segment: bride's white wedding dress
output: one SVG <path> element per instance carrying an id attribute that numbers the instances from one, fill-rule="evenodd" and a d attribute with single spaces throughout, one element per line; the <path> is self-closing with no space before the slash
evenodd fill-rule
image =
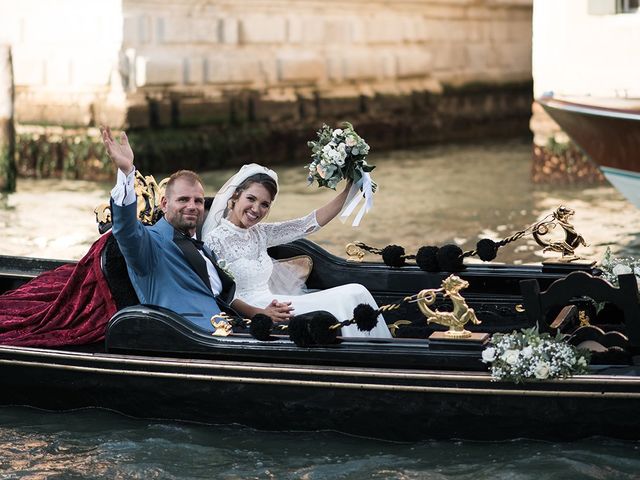
<path id="1" fill-rule="evenodd" d="M 273 262 L 267 252 L 267 248 L 296 240 L 320 229 L 314 211 L 305 217 L 277 223 L 259 223 L 247 229 L 238 227 L 226 219 L 222 219 L 219 225 L 209 232 L 203 240 L 208 247 L 212 249 L 218 258 L 231 273 L 236 283 L 236 297 L 253 306 L 264 308 L 274 299 L 281 301 L 292 301 L 293 315 L 319 310 L 329 311 L 340 321 L 353 318 L 353 310 L 358 304 L 367 303 L 377 310 L 378 307 L 370 292 L 363 286 L 358 284 L 350 284 L 299 295 L 277 294 L 269 290 L 269 282 L 273 269 Z M 342 327 L 341 334 L 346 337 L 365 337 L 392 338 L 383 318 L 379 315 L 377 324 L 371 332 L 362 332 L 354 325 Z"/>

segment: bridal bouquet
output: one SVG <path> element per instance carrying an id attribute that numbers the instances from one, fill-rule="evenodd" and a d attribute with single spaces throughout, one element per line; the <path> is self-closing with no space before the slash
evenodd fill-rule
<path id="1" fill-rule="evenodd" d="M 511 381 L 517 383 L 521 383 L 528 380 L 542 380 L 550 378 L 566 378 L 573 375 L 588 373 L 588 352 L 579 349 L 563 341 L 561 334 L 553 338 L 547 333 L 539 333 L 536 327 L 509 334 L 494 334 L 491 339 L 490 346 L 482 352 L 482 361 L 489 364 L 493 381 Z"/>
<path id="2" fill-rule="evenodd" d="M 307 165 L 309 186 L 316 180 L 319 187 L 326 187 L 334 189 L 342 179 L 353 180 L 353 186 L 341 215 L 343 222 L 351 213 L 363 197 L 365 202 L 352 225 L 357 226 L 361 218 L 372 206 L 372 197 L 377 188 L 377 184 L 373 182 L 369 174 L 375 167 L 367 164 L 366 159 L 370 149 L 369 145 L 356 132 L 350 123 L 345 122 L 342 128 L 333 129 L 325 124 L 317 133 L 318 139 L 314 141 L 309 141 L 308 145 L 311 149 L 311 162 Z"/>

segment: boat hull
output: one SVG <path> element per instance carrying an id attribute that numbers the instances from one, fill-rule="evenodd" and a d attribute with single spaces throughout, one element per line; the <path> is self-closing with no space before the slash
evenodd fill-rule
<path id="1" fill-rule="evenodd" d="M 640 405 L 640 379 L 618 375 L 582 376 L 560 381 L 537 382 L 520 385 L 491 381 L 489 374 L 451 371 L 393 369 L 201 360 L 105 354 L 0 346 L 3 381 L 0 405 L 28 405 L 46 409 L 63 410 L 87 407 L 105 408 L 142 418 L 157 418 L 220 424 L 237 423 L 260 429 L 277 430 L 330 430 L 385 439 L 410 441 L 433 438 L 453 438 L 495 440 L 512 438 L 569 439 L 598 435 L 629 439 L 640 438 L 640 420 L 631 413 Z"/>
<path id="2" fill-rule="evenodd" d="M 545 110 L 601 170 L 609 182 L 617 189 L 632 203 L 640 209 L 640 103 L 636 102 L 625 108 L 620 108 L 625 104 L 604 105 L 580 103 L 549 97 L 544 97 L 538 100 Z"/>

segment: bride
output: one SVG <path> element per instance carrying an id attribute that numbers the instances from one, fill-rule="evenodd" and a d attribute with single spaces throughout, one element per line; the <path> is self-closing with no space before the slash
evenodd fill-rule
<path id="1" fill-rule="evenodd" d="M 291 315 L 320 310 L 330 311 L 339 321 L 352 318 L 354 309 L 358 304 L 365 303 L 378 308 L 370 292 L 361 284 L 349 284 L 305 294 L 290 291 L 283 295 L 277 295 L 268 288 L 274 265 L 267 252 L 268 247 L 290 242 L 317 231 L 335 217 L 344 205 L 351 183 L 347 183 L 346 189 L 325 205 L 301 218 L 277 223 L 262 223 L 278 193 L 277 173 L 256 163 L 244 166 L 224 184 L 215 197 L 203 226 L 202 239 L 224 263 L 233 276 L 236 283 L 236 294 L 231 306 L 249 319 L 259 312 L 268 315 L 276 321 L 287 320 Z M 390 332 L 380 314 L 377 324 L 371 332 L 361 332 L 355 324 L 342 327 L 341 335 L 346 337 L 363 336 L 391 338 Z M 281 296 L 283 301 L 276 300 L 276 296 Z"/>

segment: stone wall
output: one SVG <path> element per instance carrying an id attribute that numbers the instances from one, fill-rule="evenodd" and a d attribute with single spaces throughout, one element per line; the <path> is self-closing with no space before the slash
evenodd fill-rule
<path id="1" fill-rule="evenodd" d="M 143 157 L 158 155 L 158 143 L 171 150 L 166 161 L 168 170 L 183 165 L 183 158 L 199 155 L 198 168 L 213 168 L 226 162 L 239 163 L 268 152 L 273 161 L 291 161 L 321 124 L 349 120 L 378 148 L 422 144 L 434 141 L 526 132 L 531 100 L 531 0 L 271 0 L 106 0 L 99 2 L 68 0 L 54 2 L 1 0 L 0 33 L 13 45 L 16 83 L 16 121 L 28 138 L 34 124 L 84 129 L 103 122 L 133 132 Z"/>

